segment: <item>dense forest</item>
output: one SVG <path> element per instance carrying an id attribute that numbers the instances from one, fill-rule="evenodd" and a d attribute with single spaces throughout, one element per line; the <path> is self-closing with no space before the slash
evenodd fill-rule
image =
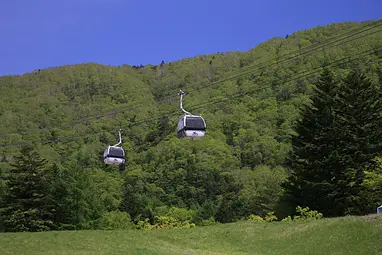
<path id="1" fill-rule="evenodd" d="M 142 227 L 172 220 L 186 224 L 204 225 L 236 221 L 252 215 L 264 216 L 273 211 L 280 219 L 294 213 L 297 206 L 305 206 L 323 213 L 324 217 L 372 213 L 382 201 L 381 91 L 382 87 L 382 20 L 358 23 L 348 22 L 318 27 L 269 40 L 246 52 L 231 52 L 197 56 L 173 62 L 163 61 L 158 65 L 112 66 L 90 63 L 39 69 L 27 74 L 0 77 L 0 227 L 1 231 L 29 231 L 126 227 Z M 207 131 L 202 140 L 188 141 L 176 138 L 176 124 L 183 113 L 179 106 L 179 90 L 185 91 L 184 108 L 194 114 L 201 114 L 206 121 Z M 123 147 L 126 153 L 126 168 L 122 171 L 117 167 L 104 164 L 102 154 L 107 146 L 118 143 L 118 129 L 122 129 Z"/>

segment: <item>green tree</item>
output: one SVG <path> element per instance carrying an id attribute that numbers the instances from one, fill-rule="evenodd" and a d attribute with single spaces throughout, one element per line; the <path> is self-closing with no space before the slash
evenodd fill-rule
<path id="1" fill-rule="evenodd" d="M 280 192 L 279 183 L 284 180 L 284 160 L 291 147 L 294 123 L 300 116 L 298 108 L 309 101 L 312 90 L 311 73 L 322 64 L 335 65 L 336 73 L 348 73 L 349 61 L 366 69 L 367 75 L 375 79 L 381 75 L 381 55 L 375 47 L 380 44 L 382 34 L 374 33 L 356 40 L 342 39 L 335 43 L 319 45 L 324 41 L 346 31 L 368 29 L 370 22 L 348 22 L 296 32 L 287 39 L 276 38 L 260 44 L 247 52 L 216 53 L 184 59 L 163 65 L 166 75 L 158 75 L 154 65 L 138 66 L 112 66 L 90 63 L 49 68 L 33 73 L 0 77 L 0 203 L 8 192 L 7 177 L 10 172 L 9 163 L 18 152 L 18 144 L 40 144 L 38 151 L 50 162 L 55 163 L 51 193 L 55 204 L 55 221 L 58 229 L 79 228 L 92 228 L 100 217 L 111 217 L 107 212 L 123 207 L 134 219 L 151 217 L 156 207 L 165 205 L 196 210 L 200 219 L 227 222 L 249 213 L 265 213 L 274 207 Z M 358 163 L 345 164 L 348 160 L 343 156 L 351 153 L 350 147 L 334 147 L 334 143 L 332 156 L 338 167 L 326 171 L 337 178 L 329 182 L 332 196 L 329 200 L 338 205 L 338 210 L 363 201 L 358 184 L 352 186 L 353 181 L 361 181 Z M 205 118 L 208 131 L 202 141 L 189 142 L 176 139 L 176 125 L 181 114 L 177 93 L 181 89 L 187 92 L 186 109 Z M 123 145 L 127 158 L 126 171 L 119 173 L 118 168 L 103 163 L 102 154 L 107 145 L 117 143 L 115 129 L 123 128 Z M 346 125 L 354 131 L 330 137 L 356 148 L 352 134 L 360 134 L 349 121 Z"/>
<path id="2" fill-rule="evenodd" d="M 331 72 L 325 69 L 317 83 L 311 105 L 306 106 L 302 114 L 301 120 L 298 121 L 295 128 L 297 135 L 292 138 L 292 150 L 286 162 L 286 166 L 290 171 L 288 181 L 284 183 L 287 197 L 293 205 L 292 207 L 299 205 L 317 209 L 327 215 L 335 215 L 341 205 L 335 203 L 334 190 L 335 192 L 335 185 L 334 178 L 341 180 L 345 179 L 344 174 L 340 172 L 333 176 L 336 170 L 342 168 L 338 163 L 339 159 L 338 148 L 340 144 L 338 140 L 338 133 L 335 109 L 335 99 L 336 91 L 338 87 Z"/>
<path id="3" fill-rule="evenodd" d="M 340 153 L 344 155 L 342 165 L 346 166 L 346 190 L 348 194 L 345 199 L 346 209 L 345 213 L 356 214 L 361 214 L 369 212 L 368 195 L 364 192 L 362 184 L 365 176 L 364 169 L 368 167 L 374 167 L 376 161 L 372 160 L 382 152 L 382 145 L 380 140 L 382 135 L 382 90 L 378 85 L 374 84 L 359 70 L 355 69 L 349 73 L 344 80 L 338 95 L 338 100 L 339 108 L 338 112 L 340 117 L 339 122 L 342 130 L 341 135 L 342 144 Z"/>
<path id="4" fill-rule="evenodd" d="M 365 170 L 365 179 L 364 179 L 362 184 L 366 191 L 368 199 L 367 200 L 371 206 L 373 211 L 378 206 L 382 205 L 382 157 L 377 157 L 375 160 L 376 165 L 372 167 Z"/>
<path id="5" fill-rule="evenodd" d="M 15 157 L 15 162 L 11 164 L 12 168 L 8 178 L 8 185 L 9 191 L 5 196 L 0 210 L 5 231 L 38 231 L 49 230 L 55 227 L 53 223 L 53 213 L 52 200 L 49 192 L 51 188 L 51 181 L 52 177 L 51 170 L 47 164 L 47 160 L 41 157 L 38 152 L 31 147 L 23 147 L 21 150 L 21 155 Z"/>
<path id="6" fill-rule="evenodd" d="M 51 193 L 53 198 L 54 204 L 54 221 L 57 226 L 58 230 L 67 229 L 75 229 L 76 227 L 74 217 L 75 219 L 75 208 L 73 200 L 71 196 L 70 189 L 72 186 L 70 172 L 66 169 L 55 164 L 52 166 L 53 172 L 53 176 Z"/>
<path id="7" fill-rule="evenodd" d="M 312 104 L 305 109 L 302 116 L 302 120 L 297 123 L 296 128 L 297 136 L 293 137 L 292 142 L 293 149 L 287 161 L 287 165 L 291 172 L 288 182 L 284 184 L 287 195 L 294 205 L 308 206 L 321 212 L 326 216 L 338 216 L 348 214 L 360 214 L 368 212 L 368 208 L 363 199 L 364 193 L 361 185 L 364 177 L 363 170 L 381 150 L 380 143 L 377 138 L 380 133 L 382 105 L 379 100 L 381 94 L 378 87 L 374 85 L 357 70 L 350 72 L 343 83 L 336 83 L 330 71 L 324 70 L 315 90 L 316 92 L 312 98 Z"/>

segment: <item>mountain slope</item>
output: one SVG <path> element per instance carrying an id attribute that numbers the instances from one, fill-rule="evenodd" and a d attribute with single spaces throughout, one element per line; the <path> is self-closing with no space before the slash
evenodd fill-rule
<path id="1" fill-rule="evenodd" d="M 105 212 L 119 209 L 129 212 L 133 218 L 153 217 L 156 209 L 165 206 L 175 206 L 195 210 L 200 220 L 212 217 L 222 222 L 230 222 L 252 213 L 262 214 L 275 209 L 281 190 L 280 184 L 287 175 L 283 162 L 290 148 L 290 137 L 294 133 L 293 124 L 299 117 L 299 108 L 308 103 L 314 80 L 318 76 L 322 66 L 329 66 L 340 78 L 352 68 L 362 68 L 373 81 L 377 83 L 381 65 L 382 21 L 360 23 L 348 22 L 296 32 L 284 38 L 276 37 L 246 52 L 234 52 L 205 55 L 162 64 L 137 67 L 125 65 L 116 67 L 91 63 L 50 68 L 19 76 L 0 76 L 0 173 L 6 177 L 13 158 L 19 151 L 20 146 L 31 144 L 50 164 L 66 174 L 65 185 L 69 203 L 83 206 L 69 213 L 76 214 L 77 225 L 96 220 Z M 178 89 L 183 89 L 187 94 L 184 99 L 184 108 L 195 114 L 202 114 L 207 123 L 207 134 L 203 140 L 196 142 L 178 140 L 174 135 L 178 118 L 183 114 L 179 108 Z M 125 172 L 119 174 L 115 167 L 103 165 L 102 154 L 107 145 L 117 143 L 117 131 L 122 128 L 128 163 Z M 6 192 L 6 184 L 1 180 L 2 192 Z M 123 181 L 123 187 L 118 186 Z"/>

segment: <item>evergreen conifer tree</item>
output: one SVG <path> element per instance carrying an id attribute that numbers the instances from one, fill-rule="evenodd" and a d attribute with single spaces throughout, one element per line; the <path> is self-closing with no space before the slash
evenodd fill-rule
<path id="1" fill-rule="evenodd" d="M 351 71 L 341 84 L 335 82 L 332 73 L 325 69 L 316 86 L 316 92 L 312 99 L 312 104 L 306 108 L 302 115 L 302 120 L 297 123 L 296 128 L 298 135 L 292 139 L 293 149 L 287 161 L 287 165 L 291 172 L 288 181 L 284 185 L 287 195 L 294 205 L 308 206 L 313 209 L 318 210 L 327 216 L 339 216 L 347 214 L 359 214 L 368 213 L 368 207 L 362 187 L 364 168 L 373 163 L 373 158 L 381 152 L 381 142 L 382 110 L 381 93 L 379 87 L 374 85 L 358 70 Z"/>
<path id="2" fill-rule="evenodd" d="M 303 110 L 302 117 L 297 123 L 296 128 L 298 135 L 292 138 L 292 151 L 286 163 L 291 172 L 287 182 L 284 184 L 288 196 L 294 205 L 308 206 L 313 209 L 317 209 L 325 215 L 330 215 L 334 214 L 333 210 L 338 210 L 334 202 L 334 196 L 335 184 L 332 179 L 333 173 L 338 166 L 338 147 L 339 143 L 338 138 L 338 129 L 337 118 L 335 108 L 336 104 L 335 99 L 338 87 L 331 71 L 325 69 L 316 84 L 315 93 L 312 99 L 312 103 Z"/>
<path id="3" fill-rule="evenodd" d="M 367 213 L 369 209 L 367 195 L 363 189 L 362 183 L 364 179 L 364 169 L 372 167 L 375 163 L 374 158 L 382 153 L 382 95 L 380 87 L 368 80 L 362 72 L 356 69 L 350 72 L 344 80 L 339 94 L 338 92 L 338 103 L 339 107 L 338 112 L 341 117 L 339 121 L 343 132 L 341 134 L 343 145 L 340 153 L 344 155 L 342 164 L 346 167 L 346 181 L 347 185 L 346 189 L 347 193 L 344 200 L 345 204 L 345 214 L 360 214 Z"/>
<path id="4" fill-rule="evenodd" d="M 20 231 L 39 231 L 48 230 L 53 227 L 52 199 L 49 193 L 51 188 L 51 172 L 47 165 L 47 160 L 43 158 L 32 147 L 23 147 L 21 150 L 21 155 L 15 157 L 15 162 L 11 164 L 12 168 L 9 175 L 8 182 L 8 191 L 4 198 L 0 209 L 4 230 L 13 232 Z"/>

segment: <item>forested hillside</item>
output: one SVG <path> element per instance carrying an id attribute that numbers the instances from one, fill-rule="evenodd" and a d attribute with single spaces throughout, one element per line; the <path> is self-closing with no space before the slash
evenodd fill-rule
<path id="1" fill-rule="evenodd" d="M 382 36 L 382 21 L 358 23 L 347 22 L 296 32 L 283 38 L 276 37 L 245 52 L 231 52 L 197 56 L 173 62 L 162 61 L 156 65 L 110 66 L 93 63 L 38 69 L 28 74 L 0 77 L 0 198 L 5 215 L 13 215 L 10 221 L 19 222 L 32 216 L 34 223 L 14 224 L 13 230 L 96 228 L 109 220 L 133 219 L 137 223 L 147 218 L 153 223 L 157 216 L 176 215 L 182 221 L 189 220 L 199 225 L 221 222 L 231 222 L 253 214 L 264 216 L 274 210 L 281 216 L 294 211 L 296 205 L 279 200 L 283 193 L 282 184 L 290 173 L 285 161 L 292 148 L 292 136 L 296 135 L 295 124 L 301 118 L 300 109 L 311 102 L 311 95 L 324 66 L 330 69 L 339 83 L 351 70 L 361 70 L 373 84 L 381 84 Z M 194 114 L 201 114 L 208 124 L 205 137 L 198 141 L 187 141 L 176 138 L 176 124 L 183 113 L 179 107 L 179 89 L 186 92 L 184 108 Z M 127 159 L 126 169 L 120 173 L 119 168 L 103 164 L 102 154 L 107 145 L 118 143 L 118 129 L 122 129 L 123 143 Z M 17 210 L 9 206 L 11 187 L 17 187 L 21 201 Z M 32 166 L 38 166 L 32 177 L 25 173 Z M 24 211 L 27 203 L 34 205 L 30 210 Z M 373 203 L 364 213 L 375 207 Z"/>

